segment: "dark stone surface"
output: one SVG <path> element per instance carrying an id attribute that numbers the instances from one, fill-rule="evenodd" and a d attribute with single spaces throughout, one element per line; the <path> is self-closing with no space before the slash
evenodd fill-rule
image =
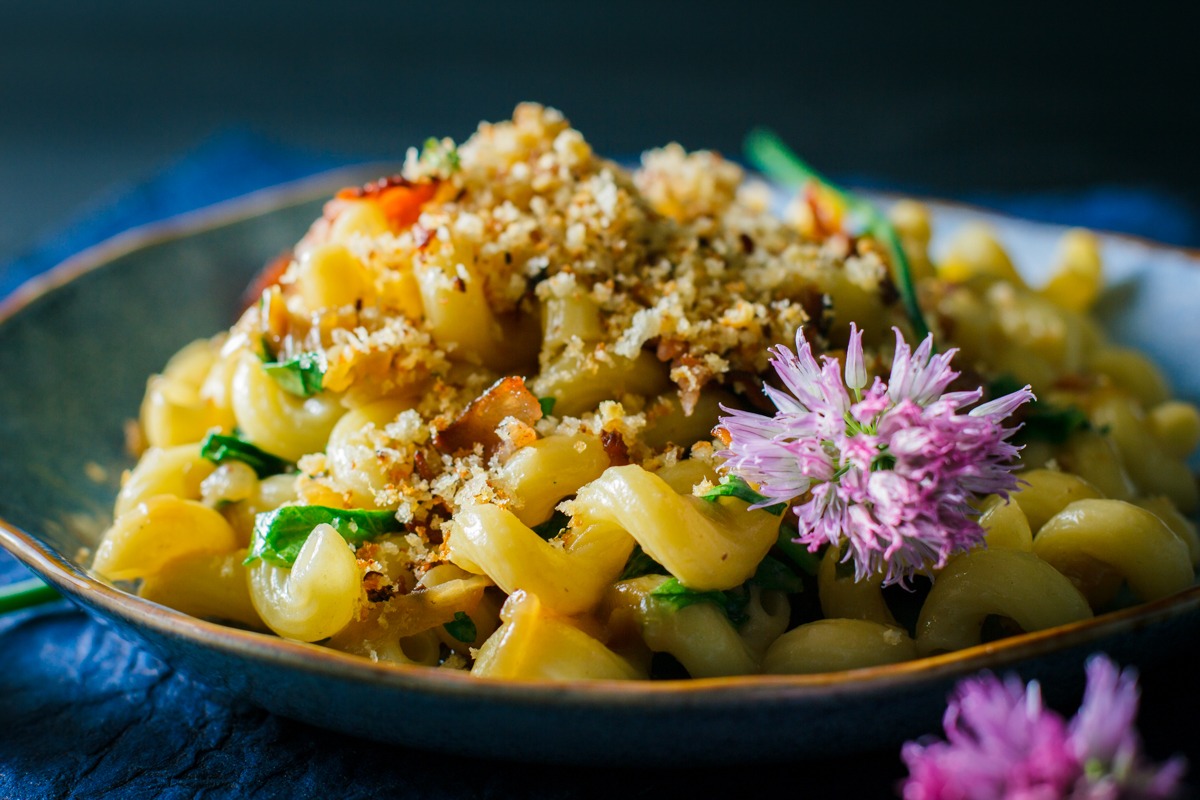
<path id="1" fill-rule="evenodd" d="M 63 600 L 53 605 L 0 618 L 0 799 L 29 800 L 48 798 L 339 798 L 354 800 L 445 798 L 590 798 L 739 797 L 749 790 L 766 794 L 768 786 L 803 784 L 812 797 L 885 797 L 903 772 L 896 752 L 750 767 L 631 769 L 616 763 L 602 768 L 523 764 L 436 754 L 342 735 L 278 717 L 242 702 L 232 702 L 126 640 Z M 0 552 L 0 584 L 24 575 L 24 569 Z M 404 722 L 378 719 L 364 708 L 363 727 Z M 502 735 L 490 730 L 464 730 L 463 736 Z"/>
<path id="2" fill-rule="evenodd" d="M 1200 159 L 1193 153 L 1200 108 L 1195 101 L 1194 32 L 1183 19 L 1151 2 L 1130 13 L 1106 14 L 1092 4 L 975 4 L 718 2 L 492 3 L 253 2 L 160 3 L 144 0 L 37 3 L 2 0 L 0 14 L 0 260 L 25 249 L 67 214 L 151 173 L 216 131 L 240 126 L 316 152 L 394 157 L 431 134 L 465 137 L 479 120 L 505 117 L 517 101 L 529 99 L 556 105 L 606 154 L 630 154 L 670 140 L 737 154 L 743 134 L 754 125 L 772 125 L 825 172 L 948 195 L 1138 186 L 1171 193 L 1181 202 L 1200 205 Z"/>
<path id="3" fill-rule="evenodd" d="M 446 798 L 605 798 L 609 800 L 661 800 L 665 797 L 734 797 L 773 796 L 777 785 L 804 797 L 888 798 L 904 771 L 897 751 L 859 753 L 842 758 L 808 759 L 799 754 L 792 762 L 741 767 L 646 768 L 533 765 L 435 754 L 333 733 L 269 714 L 246 703 L 231 702 L 111 631 L 66 601 L 0 618 L 0 798 L 18 800 L 49 798 L 343 798 L 347 800 Z M 1194 730 L 1200 707 L 1194 688 L 1194 668 L 1200 650 L 1195 643 L 1183 643 L 1177 658 L 1142 673 L 1143 707 L 1140 724 L 1148 752 L 1158 760 L 1182 751 L 1194 766 L 1200 763 L 1200 744 Z M 23 575 L 25 569 L 0 552 L 0 584 Z M 364 726 L 383 723 L 364 710 Z M 495 731 L 463 731 L 464 736 L 498 735 Z"/>

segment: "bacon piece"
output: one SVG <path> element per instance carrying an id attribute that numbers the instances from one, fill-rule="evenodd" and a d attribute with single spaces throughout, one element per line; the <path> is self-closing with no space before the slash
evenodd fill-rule
<path id="1" fill-rule="evenodd" d="M 347 187 L 339 191 L 336 196 L 339 200 L 371 199 L 379 203 L 382 210 L 392 225 L 399 229 L 408 228 L 416 222 L 420 215 L 423 205 L 434 197 L 442 181 L 433 180 L 414 183 L 399 175 L 385 177 L 360 187 Z"/>
<path id="2" fill-rule="evenodd" d="M 656 346 L 655 355 L 658 360 L 664 362 L 669 362 L 682 356 L 687 350 L 687 344 L 681 340 L 675 339 L 660 339 Z"/>
<path id="3" fill-rule="evenodd" d="M 452 455 L 471 452 L 477 443 L 482 445 L 484 458 L 489 459 L 502 448 L 504 442 L 496 430 L 505 418 L 512 417 L 525 424 L 530 426 L 542 417 L 542 410 L 537 398 L 525 385 L 523 377 L 511 376 L 500 380 L 471 402 L 455 420 L 435 434 L 434 445 L 438 450 Z"/>
<path id="4" fill-rule="evenodd" d="M 611 466 L 624 466 L 630 463 L 628 447 L 620 432 L 616 431 L 603 431 L 600 438 L 603 449 L 608 457 Z"/>
<path id="5" fill-rule="evenodd" d="M 842 224 L 840 209 L 834 207 L 830 194 L 817 184 L 810 182 L 804 187 L 804 201 L 807 205 L 812 216 L 816 238 L 821 241 L 828 238 L 833 234 L 841 232 Z"/>
<path id="6" fill-rule="evenodd" d="M 433 480 L 436 476 L 436 472 L 429 464 L 424 452 L 419 450 L 414 454 L 413 465 L 415 470 L 419 477 L 427 481 Z"/>
<path id="7" fill-rule="evenodd" d="M 364 575 L 363 586 L 369 601 L 373 603 L 385 602 L 398 594 L 404 593 L 392 584 L 386 582 L 385 576 L 377 571 L 369 571 Z"/>
<path id="8" fill-rule="evenodd" d="M 713 437 L 721 442 L 726 448 L 730 447 L 732 439 L 728 431 L 723 427 L 718 425 L 712 429 L 711 433 Z"/>

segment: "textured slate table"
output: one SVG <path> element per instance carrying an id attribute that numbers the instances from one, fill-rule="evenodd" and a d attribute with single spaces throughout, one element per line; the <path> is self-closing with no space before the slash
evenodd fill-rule
<path id="1" fill-rule="evenodd" d="M 896 751 L 761 767 L 633 770 L 615 764 L 603 769 L 514 764 L 433 754 L 351 738 L 274 716 L 245 703 L 232 703 L 123 638 L 64 600 L 0 618 L 0 798 L 340 797 L 625 798 L 714 797 L 764 793 L 778 781 L 807 796 L 887 797 L 903 771 Z M 231 134 L 212 141 L 113 202 L 87 213 L 23 258 L 0 267 L 0 296 L 73 252 L 131 226 L 334 166 L 331 160 L 269 146 L 252 137 Z M 1058 222 L 1116 228 L 1182 244 L 1200 245 L 1200 223 L 1153 193 L 1101 190 L 1063 197 L 973 198 L 1023 215 Z M 1200 769 L 1200 698 L 1193 678 L 1200 654 L 1199 643 L 1181 641 L 1178 656 L 1143 675 L 1142 730 L 1154 758 L 1182 751 Z M 0 554 L 0 585 L 22 579 L 29 573 L 6 554 Z"/>

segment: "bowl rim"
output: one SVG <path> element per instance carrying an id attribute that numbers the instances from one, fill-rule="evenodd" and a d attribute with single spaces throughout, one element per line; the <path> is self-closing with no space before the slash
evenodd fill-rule
<path id="1" fill-rule="evenodd" d="M 0 517 L 0 546 L 73 601 L 163 636 L 178 638 L 231 655 L 299 670 L 317 676 L 354 680 L 437 696 L 453 696 L 518 705 L 564 704 L 583 708 L 620 705 L 646 706 L 648 710 L 677 705 L 681 699 L 715 708 L 744 704 L 747 700 L 798 701 L 837 694 L 871 695 L 935 681 L 949 681 L 977 671 L 1019 667 L 1021 662 L 1200 611 L 1200 584 L 1161 599 L 1046 630 L 1023 634 L 954 652 L 888 665 L 808 675 L 758 675 L 652 681 L 581 680 L 563 681 L 519 681 L 475 677 L 461 671 L 379 662 L 333 649 L 215 623 L 190 616 L 126 592 L 96 578 L 32 534 Z M 180 239 L 326 197 L 338 187 L 396 170 L 393 162 L 371 162 L 342 167 L 263 189 L 130 229 L 89 247 L 26 281 L 0 303 L 0 328 L 42 296 L 129 253 L 169 240 Z M 874 191 L 868 194 L 885 201 L 914 198 L 936 210 L 941 207 L 993 219 L 1065 231 L 1069 226 L 1039 222 L 955 201 Z M 1129 234 L 1095 231 L 1099 236 L 1186 256 L 1191 266 L 1200 269 L 1200 251 L 1168 245 Z"/>
<path id="2" fill-rule="evenodd" d="M 953 652 L 900 663 L 852 670 L 802 675 L 757 675 L 649 681 L 587 680 L 559 681 L 518 681 L 478 677 L 459 671 L 373 661 L 358 655 L 195 618 L 124 591 L 96 579 L 22 529 L 0 517 L 0 544 L 33 572 L 71 599 L 109 615 L 169 637 L 178 637 L 237 656 L 299 669 L 314 675 L 351 679 L 438 695 L 470 695 L 518 704 L 572 701 L 574 705 L 591 706 L 618 703 L 660 705 L 682 695 L 719 706 L 763 695 L 779 701 L 829 696 L 830 691 L 867 695 L 927 682 L 961 677 L 977 671 L 1019 666 L 1021 662 L 1200 611 L 1200 584 L 1168 597 L 1050 629 L 1019 635 Z"/>

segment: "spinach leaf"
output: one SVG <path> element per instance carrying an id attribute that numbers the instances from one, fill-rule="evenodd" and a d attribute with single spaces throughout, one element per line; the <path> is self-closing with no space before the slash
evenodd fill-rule
<path id="1" fill-rule="evenodd" d="M 752 504 L 765 502 L 769 499 L 755 491 L 740 477 L 733 475 L 726 475 L 721 478 L 719 483 L 698 496 L 705 500 L 715 502 L 718 497 L 727 496 L 732 496 Z M 779 503 L 762 507 L 766 511 L 774 515 L 782 514 L 787 504 Z"/>
<path id="2" fill-rule="evenodd" d="M 1077 431 L 1090 429 L 1091 425 L 1083 410 L 1073 405 L 1063 406 L 1040 400 L 1036 400 L 1020 408 L 1013 417 L 1024 425 L 1012 438 L 1019 444 L 1034 441 L 1043 441 L 1053 444 L 1063 444 Z M 1025 385 L 1009 375 L 1003 375 L 988 383 L 988 394 L 994 398 L 1003 396 L 1022 389 Z"/>
<path id="3" fill-rule="evenodd" d="M 356 546 L 385 533 L 402 531 L 405 527 L 396 518 L 393 511 L 350 510 L 319 506 L 285 506 L 257 515 L 249 552 L 243 563 L 250 564 L 259 559 L 280 566 L 291 566 L 311 532 L 319 524 L 330 524 L 348 542 Z"/>
<path id="4" fill-rule="evenodd" d="M 447 143 L 431 136 L 424 143 L 420 158 L 424 162 L 447 177 L 460 169 L 460 155 L 454 143 Z"/>
<path id="5" fill-rule="evenodd" d="M 794 541 L 797 534 L 795 527 L 787 523 L 795 521 L 789 515 L 780 526 L 775 549 L 804 572 L 810 575 L 816 575 L 821 558 L 820 554 L 809 552 L 807 546 Z M 744 480 L 734 475 L 725 475 L 718 484 L 699 496 L 713 503 L 720 496 L 733 496 L 752 504 L 764 502 L 767 498 L 750 488 Z M 786 504 L 779 503 L 763 507 L 763 510 L 776 515 L 781 514 L 786 510 Z M 784 591 L 800 591 L 798 589 Z"/>
<path id="6" fill-rule="evenodd" d="M 259 478 L 286 473 L 292 469 L 292 464 L 284 459 L 266 452 L 237 435 L 227 435 L 214 432 L 207 435 L 201 445 L 201 457 L 218 464 L 231 460 L 241 461 L 253 469 Z"/>
<path id="7" fill-rule="evenodd" d="M 640 545 L 635 545 L 618 580 L 623 581 L 651 574 L 667 574 L 666 569 L 644 552 Z"/>
<path id="8" fill-rule="evenodd" d="M 1024 419 L 1024 426 L 1015 437 L 1018 442 L 1038 440 L 1046 441 L 1052 444 L 1061 444 L 1067 441 L 1075 431 L 1090 429 L 1090 424 L 1086 415 L 1082 410 L 1074 406 L 1055 406 L 1050 404 L 1039 410 L 1035 405 Z"/>
<path id="9" fill-rule="evenodd" d="M 803 580 L 793 569 L 783 562 L 769 555 L 760 562 L 754 576 L 749 580 L 765 591 L 780 591 L 791 594 L 803 591 Z"/>
<path id="10" fill-rule="evenodd" d="M 542 539 L 549 540 L 553 538 L 563 531 L 568 525 L 570 517 L 562 512 L 556 509 L 548 520 L 544 522 L 532 527 L 532 530 L 539 535 Z"/>
<path id="11" fill-rule="evenodd" d="M 309 397 L 321 392 L 325 368 L 319 355 L 313 352 L 306 352 L 286 362 L 270 361 L 262 363 L 263 369 L 269 375 L 283 388 L 290 393 L 302 397 Z"/>
<path id="12" fill-rule="evenodd" d="M 728 618 L 735 627 L 739 626 L 749 618 L 745 610 L 750 596 L 745 591 L 736 589 L 724 591 L 711 590 L 707 591 L 698 591 L 684 586 L 676 578 L 670 577 L 647 596 L 677 611 L 688 606 L 698 603 L 710 603 L 716 605 Z"/>
<path id="13" fill-rule="evenodd" d="M 556 398 L 552 397 L 538 397 L 538 402 L 544 417 L 547 417 L 551 415 L 556 404 Z"/>
<path id="14" fill-rule="evenodd" d="M 472 643 L 476 640 L 478 633 L 476 625 L 470 617 L 464 612 L 460 611 L 454 613 L 454 619 L 450 622 L 443 624 L 444 629 L 454 638 L 459 641 L 465 643 Z"/>
<path id="15" fill-rule="evenodd" d="M 744 151 L 750 163 L 763 174 L 782 185 L 796 187 L 812 181 L 838 196 L 849 211 L 861 217 L 866 222 L 866 231 L 887 251 L 894 280 L 917 339 L 922 340 L 928 335 L 929 329 L 918 302 L 910 265 L 897 233 L 886 217 L 870 203 L 836 186 L 810 166 L 787 146 L 774 132 L 762 128 L 751 131 L 745 140 Z"/>
<path id="16" fill-rule="evenodd" d="M 807 545 L 794 541 L 798 533 L 795 528 L 788 525 L 781 525 L 775 549 L 806 574 L 813 576 L 817 574 L 824 551 L 810 552 Z"/>

